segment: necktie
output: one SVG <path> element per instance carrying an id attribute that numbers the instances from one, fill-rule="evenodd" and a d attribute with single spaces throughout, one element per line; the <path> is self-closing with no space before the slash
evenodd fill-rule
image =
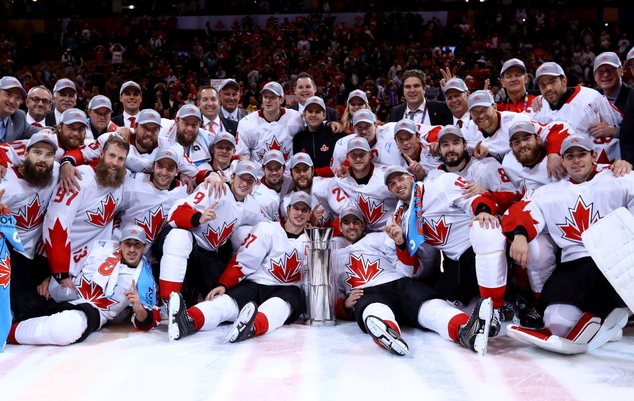
<path id="1" fill-rule="evenodd" d="M 232 113 L 229 113 L 227 117 L 228 117 L 228 119 L 232 121 L 236 121 L 236 120 L 233 115 Z"/>
<path id="2" fill-rule="evenodd" d="M 415 110 L 417 111 L 409 111 L 407 114 L 407 118 L 411 120 L 415 120 L 414 119 L 419 110 Z"/>
<path id="3" fill-rule="evenodd" d="M 460 119 L 459 119 L 456 124 L 458 128 L 462 128 L 463 126 L 463 121 Z"/>
<path id="4" fill-rule="evenodd" d="M 31 125 L 35 127 L 42 127 L 42 125 L 38 122 L 33 122 Z"/>
<path id="5" fill-rule="evenodd" d="M 130 128 L 136 128 L 136 118 L 133 116 L 132 116 L 128 118 L 130 122 Z"/>

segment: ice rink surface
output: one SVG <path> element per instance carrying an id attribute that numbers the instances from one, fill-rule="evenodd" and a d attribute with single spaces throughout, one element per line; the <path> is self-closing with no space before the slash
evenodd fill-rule
<path id="1" fill-rule="evenodd" d="M 212 331 L 199 333 L 176 342 L 168 342 L 165 324 L 148 333 L 136 332 L 128 323 L 109 327 L 91 335 L 85 342 L 67 347 L 9 345 L 0 356 L 0 400 L 88 400 L 92 401 L 163 400 L 183 401 L 196 400 L 351 400 L 458 400 L 509 401 L 513 400 L 566 401 L 580 400 L 597 401 L 634 400 L 634 327 L 626 328 L 622 341 L 607 344 L 593 353 L 574 356 L 558 355 L 516 342 L 503 335 L 490 341 L 488 355 L 481 357 L 433 333 L 410 328 L 403 329 L 403 337 L 408 343 L 414 358 L 393 356 L 378 346 L 352 322 L 339 322 L 335 327 L 311 327 L 299 324 L 284 327 L 270 334 L 238 344 L 223 344 L 221 340 L 228 326 L 222 326 Z"/>

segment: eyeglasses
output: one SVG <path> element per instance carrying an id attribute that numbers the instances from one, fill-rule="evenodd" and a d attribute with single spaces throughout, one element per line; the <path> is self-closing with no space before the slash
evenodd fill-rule
<path id="1" fill-rule="evenodd" d="M 29 99 L 35 103 L 41 103 L 45 105 L 47 105 L 51 104 L 51 100 L 47 99 L 44 99 L 36 97 L 29 97 Z"/>

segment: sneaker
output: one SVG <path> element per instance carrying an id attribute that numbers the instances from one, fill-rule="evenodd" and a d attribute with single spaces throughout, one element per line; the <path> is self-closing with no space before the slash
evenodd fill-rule
<path id="1" fill-rule="evenodd" d="M 499 333 L 501 329 L 500 309 L 493 309 L 492 317 L 491 320 L 489 333 L 489 337 L 496 337 Z"/>
<path id="2" fill-rule="evenodd" d="M 383 320 L 370 314 L 365 320 L 365 325 L 368 332 L 376 342 L 394 354 L 402 356 L 407 355 L 411 355 L 407 345 L 398 332 L 391 327 Z"/>
<path id="3" fill-rule="evenodd" d="M 474 309 L 467 323 L 459 329 L 458 342 L 465 347 L 481 355 L 485 355 L 486 353 L 493 311 L 491 298 L 480 300 Z"/>
<path id="4" fill-rule="evenodd" d="M 255 332 L 254 323 L 258 310 L 258 306 L 253 302 L 249 302 L 241 309 L 238 316 L 223 339 L 223 342 L 229 342 L 231 343 L 243 341 L 255 337 Z"/>
<path id="5" fill-rule="evenodd" d="M 190 335 L 195 332 L 195 325 L 193 319 L 188 315 L 184 300 L 181 294 L 173 291 L 170 295 L 168 305 L 168 335 L 170 341 L 178 340 L 182 338 Z"/>

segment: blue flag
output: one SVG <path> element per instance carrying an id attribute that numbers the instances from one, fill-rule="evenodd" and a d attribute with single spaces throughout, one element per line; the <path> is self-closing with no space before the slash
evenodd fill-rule
<path id="1" fill-rule="evenodd" d="M 412 193 L 412 197 L 410 201 L 410 207 L 407 225 L 407 247 L 410 256 L 413 256 L 417 251 L 420 245 L 424 242 L 423 223 L 422 205 L 423 191 L 421 186 L 414 182 Z"/>
<path id="2" fill-rule="evenodd" d="M 11 244 L 15 250 L 23 251 L 23 247 L 15 227 L 16 220 L 6 209 L 0 210 L 0 352 L 3 351 L 11 326 L 10 287 L 11 266 L 10 261 L 10 253 L 7 242 Z"/>
<path id="3" fill-rule="evenodd" d="M 156 305 L 155 281 L 152 272 L 152 268 L 150 263 L 144 255 L 142 258 L 142 269 L 139 275 L 136 283 L 140 301 L 145 306 L 151 308 Z"/>

